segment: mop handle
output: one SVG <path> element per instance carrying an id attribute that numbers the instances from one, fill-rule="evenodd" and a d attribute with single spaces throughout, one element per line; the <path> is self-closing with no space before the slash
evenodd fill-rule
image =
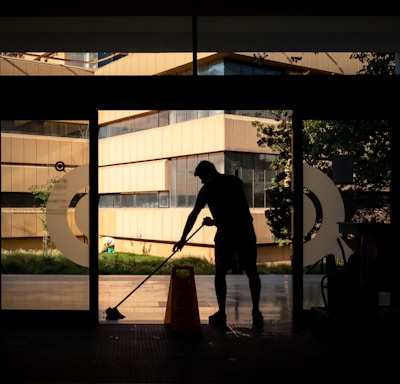
<path id="1" fill-rule="evenodd" d="M 171 255 L 167 258 L 155 269 L 133 290 L 122 300 L 114 307 L 114 309 L 118 307 L 120 305 L 128 298 L 138 289 L 153 275 L 175 254 L 178 250 L 174 250 Z M 185 244 L 205 225 L 204 222 L 201 226 L 186 239 Z"/>

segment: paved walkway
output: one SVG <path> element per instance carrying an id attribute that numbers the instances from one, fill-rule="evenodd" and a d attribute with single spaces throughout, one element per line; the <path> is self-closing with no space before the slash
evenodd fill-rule
<path id="1" fill-rule="evenodd" d="M 3 309 L 39 309 L 72 310 L 87 309 L 89 304 L 88 283 L 88 276 L 72 275 L 65 276 L 53 275 L 7 275 L 2 275 L 2 303 Z M 131 295 L 126 298 L 146 277 L 135 275 L 111 276 L 99 276 L 99 322 L 105 321 L 105 310 L 110 307 L 114 308 L 118 303 L 123 302 L 118 308 L 119 312 L 126 316 L 120 323 L 154 323 L 163 324 L 168 297 L 169 284 L 171 278 L 167 275 L 153 275 Z M 262 286 L 260 307 L 266 320 L 290 322 L 292 318 L 292 275 L 261 275 Z M 251 322 L 251 300 L 247 277 L 243 275 L 228 275 L 227 314 L 228 322 Z M 199 314 L 201 322 L 208 323 L 208 316 L 217 310 L 214 286 L 214 276 L 199 275 L 194 277 L 196 286 Z M 304 308 L 324 306 L 320 288 L 321 275 L 305 275 L 304 280 Z"/>

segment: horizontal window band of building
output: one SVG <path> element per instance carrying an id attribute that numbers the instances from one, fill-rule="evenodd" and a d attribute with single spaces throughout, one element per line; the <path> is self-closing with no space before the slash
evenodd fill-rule
<path id="1" fill-rule="evenodd" d="M 236 175 L 244 181 L 245 191 L 250 207 L 268 207 L 265 190 L 270 184 L 275 172 L 270 170 L 270 164 L 275 155 L 232 152 L 210 154 L 187 156 L 171 159 L 167 168 L 168 175 L 162 174 L 153 176 L 163 179 L 168 179 L 169 191 L 131 192 L 127 191 L 103 194 L 100 186 L 99 208 L 137 207 L 149 208 L 189 207 L 194 205 L 197 194 L 201 186 L 200 181 L 193 174 L 196 164 L 203 159 L 213 161 L 221 172 Z M 44 202 L 37 198 L 30 192 L 8 192 L 4 191 L 1 195 L 2 199 L 2 207 L 29 208 L 39 207 Z M 70 204 L 70 208 L 75 206 L 83 194 L 76 194 Z M 121 188 L 116 183 L 112 183 L 113 178 L 110 174 L 107 183 L 109 187 Z M 129 179 L 126 183 L 129 189 Z M 118 175 L 115 170 L 114 178 Z"/>
<path id="2" fill-rule="evenodd" d="M 200 119 L 223 114 L 227 114 L 269 119 L 274 118 L 268 110 L 161 110 L 159 111 L 151 111 L 113 123 L 102 125 L 99 128 L 99 139 L 131 133 L 154 128 L 166 126 L 183 122 Z M 41 135 L 55 137 L 84 138 L 89 138 L 89 123 L 66 122 L 62 122 L 42 120 L 1 120 L 1 133 L 8 133 L 34 135 Z"/>
<path id="3" fill-rule="evenodd" d="M 1 133 L 27 134 L 30 135 L 42 135 L 54 137 L 84 138 L 89 138 L 89 125 L 87 122 L 83 123 L 71 122 L 64 122 L 48 120 L 1 120 Z"/>
<path id="4" fill-rule="evenodd" d="M 4 208 L 31 209 L 29 208 L 40 208 L 44 201 L 40 199 L 35 197 L 31 192 L 1 192 L 1 207 Z M 86 194 L 77 192 L 71 200 L 68 208 L 75 208 L 80 199 Z"/>
<path id="5" fill-rule="evenodd" d="M 273 118 L 272 114 L 267 110 L 168 110 L 164 111 L 154 111 L 109 124 L 99 126 L 99 139 L 130 133 L 136 132 L 153 128 L 161 127 L 193 120 L 197 120 L 213 116 L 225 114 L 258 118 L 271 119 Z"/>
<path id="6" fill-rule="evenodd" d="M 99 195 L 99 208 L 126 208 L 130 207 L 141 208 L 169 208 L 169 192 L 155 192 L 153 193 L 132 193 Z"/>

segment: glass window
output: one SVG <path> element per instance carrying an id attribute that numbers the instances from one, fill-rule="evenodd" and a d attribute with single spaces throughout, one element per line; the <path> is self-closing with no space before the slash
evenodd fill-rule
<path id="1" fill-rule="evenodd" d="M 158 206 L 158 195 L 156 194 L 137 194 L 135 195 L 136 199 L 136 205 L 137 207 L 148 208 L 157 208 Z"/>
<path id="2" fill-rule="evenodd" d="M 117 194 L 115 195 L 114 196 L 114 206 L 115 208 L 119 208 L 122 207 L 121 202 L 121 195 Z"/>
<path id="3" fill-rule="evenodd" d="M 173 207 L 177 207 L 177 159 L 171 159 L 170 162 L 169 166 L 170 170 L 169 172 L 170 176 L 170 185 L 169 183 L 170 189 L 170 206 Z"/>
<path id="4" fill-rule="evenodd" d="M 225 173 L 234 175 L 239 176 L 239 170 L 241 166 L 241 154 L 238 152 L 227 152 L 225 158 Z"/>
<path id="5" fill-rule="evenodd" d="M 225 64 L 225 75 L 241 75 L 241 64 L 227 61 Z"/>
<path id="6" fill-rule="evenodd" d="M 109 195 L 100 195 L 99 198 L 99 208 L 104 208 L 112 206 L 112 197 Z"/>
<path id="7" fill-rule="evenodd" d="M 188 157 L 187 160 L 187 176 L 186 174 L 187 182 L 187 194 L 188 200 L 187 205 L 190 206 L 189 200 L 194 202 L 195 199 L 198 191 L 198 186 L 197 184 L 198 178 L 194 176 L 194 172 L 197 165 L 198 164 L 197 157 Z"/>
<path id="8" fill-rule="evenodd" d="M 33 135 L 39 135 L 61 137 L 88 138 L 88 124 L 84 124 L 76 122 L 70 121 L 35 120 L 1 120 L 1 132 L 8 133 L 26 134 Z"/>
<path id="9" fill-rule="evenodd" d="M 198 117 L 199 119 L 208 117 L 210 116 L 209 111 L 210 110 L 198 110 Z"/>
<path id="10" fill-rule="evenodd" d="M 11 208 L 9 207 L 18 208 L 38 208 L 42 202 L 38 199 L 35 199 L 32 193 L 16 192 L 1 192 L 1 206 L 5 208 Z"/>
<path id="11" fill-rule="evenodd" d="M 176 124 L 177 120 L 177 115 L 175 110 L 170 110 L 169 112 L 168 110 L 169 116 L 169 123 L 170 125 L 175 124 Z"/>
<path id="12" fill-rule="evenodd" d="M 134 120 L 135 126 L 135 130 L 133 131 L 138 131 L 153 128 L 158 126 L 158 114 L 148 114 L 150 115 L 140 116 L 135 118 Z"/>
<path id="13" fill-rule="evenodd" d="M 197 112 L 199 111 L 195 110 L 187 110 L 186 113 L 186 121 L 195 120 L 198 118 L 198 114 Z"/>
<path id="14" fill-rule="evenodd" d="M 163 111 L 159 111 L 158 113 L 159 121 L 159 125 L 160 127 L 169 125 L 169 111 L 165 110 Z"/>
<path id="15" fill-rule="evenodd" d="M 124 207 L 133 207 L 134 205 L 134 195 L 132 194 L 122 194 L 121 197 L 121 206 Z"/>
<path id="16" fill-rule="evenodd" d="M 186 158 L 179 158 L 176 162 L 176 186 L 177 206 L 180 207 L 185 207 L 186 205 L 187 180 L 187 169 Z"/>
<path id="17" fill-rule="evenodd" d="M 265 184 L 266 171 L 263 169 L 255 169 L 254 172 L 254 207 L 265 207 Z"/>
<path id="18" fill-rule="evenodd" d="M 209 112 L 209 116 L 215 116 L 220 115 L 225 113 L 225 111 L 223 110 L 210 110 Z"/>
<path id="19" fill-rule="evenodd" d="M 91 219 L 88 209 L 89 204 L 78 204 L 89 191 L 89 149 L 88 130 L 89 122 L 76 121 L 30 120 L 0 121 L 2 145 L 11 145 L 10 150 L 1 151 L 1 173 L 8 176 L 7 183 L 2 179 L 1 211 L 2 223 L 8 223 L 2 227 L 2 247 L 1 262 L 9 272 L 2 277 L 1 286 L 1 310 L 50 311 L 91 311 L 89 289 L 91 283 L 89 277 L 89 223 Z M 46 263 L 46 273 L 33 277 L 31 267 L 26 258 L 13 272 L 8 268 L 15 264 L 12 259 L 8 265 L 6 257 L 19 258 L 22 254 L 31 255 L 38 259 L 50 256 L 63 264 L 72 267 L 61 275 L 57 267 L 60 263 Z M 71 290 L 71 285 L 65 281 L 74 281 L 75 289 Z M 55 167 L 56 161 L 63 166 Z"/>
<path id="20" fill-rule="evenodd" d="M 222 60 L 219 62 L 215 62 L 210 65 L 210 64 L 199 66 L 198 71 L 198 75 L 219 76 L 223 76 L 224 74 L 224 63 Z"/>
<path id="21" fill-rule="evenodd" d="M 244 184 L 244 188 L 246 197 L 250 207 L 254 207 L 253 190 L 254 173 L 253 169 L 243 168 L 242 167 L 241 178 Z"/>
<path id="22" fill-rule="evenodd" d="M 271 178 L 275 176 L 275 172 L 269 169 L 271 161 L 274 159 L 275 155 L 265 154 L 258 154 L 234 152 L 226 152 L 225 157 L 225 173 L 230 174 L 234 174 L 241 178 L 245 185 L 246 196 L 251 207 L 266 207 L 266 198 L 265 189 L 271 182 Z"/>
<path id="23" fill-rule="evenodd" d="M 159 207 L 162 208 L 168 208 L 169 206 L 169 193 L 167 192 L 160 192 L 159 195 Z"/>
<path id="24" fill-rule="evenodd" d="M 187 121 L 186 118 L 186 111 L 182 110 L 177 110 L 176 113 L 176 123 L 184 122 Z"/>

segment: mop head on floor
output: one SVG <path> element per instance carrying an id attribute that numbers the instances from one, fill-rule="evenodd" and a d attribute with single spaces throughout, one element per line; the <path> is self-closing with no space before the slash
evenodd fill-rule
<path id="1" fill-rule="evenodd" d="M 106 312 L 106 320 L 117 320 L 125 318 L 125 316 L 120 313 L 117 308 L 113 308 L 109 307 L 105 312 Z"/>

